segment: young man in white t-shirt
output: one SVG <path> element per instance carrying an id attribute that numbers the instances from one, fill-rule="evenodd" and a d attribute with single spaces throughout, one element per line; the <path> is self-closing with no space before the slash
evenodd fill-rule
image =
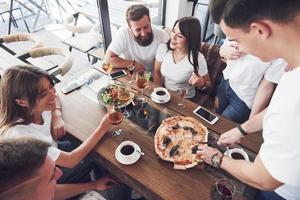
<path id="1" fill-rule="evenodd" d="M 257 56 L 264 61 L 268 61 L 281 57 L 289 63 L 291 70 L 284 73 L 274 93 L 267 111 L 263 120 L 263 136 L 264 142 L 254 162 L 249 162 L 241 160 L 235 160 L 222 155 L 218 150 L 208 147 L 200 151 L 199 153 L 205 162 L 221 168 L 227 171 L 242 181 L 261 190 L 258 195 L 257 199 L 300 199 L 300 150 L 299 146 L 300 136 L 300 93 L 296 86 L 300 85 L 300 37 L 300 1 L 286 0 L 250 0 L 226 0 L 222 1 L 216 0 L 211 0 L 211 12 L 213 20 L 220 25 L 222 29 L 229 39 L 238 41 L 240 46 L 243 51 Z M 242 137 L 247 134 L 245 130 L 241 129 L 239 135 L 234 134 L 220 137 L 219 144 L 228 144 L 236 142 Z"/>
<path id="2" fill-rule="evenodd" d="M 238 123 L 242 123 L 248 120 L 251 113 L 253 104 L 259 84 L 261 83 L 262 79 L 277 84 L 279 81 L 287 64 L 283 59 L 277 59 L 270 62 L 263 62 L 257 57 L 243 52 L 239 50 L 239 44 L 235 41 L 229 41 L 226 39 L 220 49 L 220 56 L 226 59 L 227 66 L 223 72 L 223 78 L 219 86 L 216 98 L 216 111 L 217 113 Z"/>
<path id="3" fill-rule="evenodd" d="M 155 55 L 159 44 L 168 40 L 168 34 L 164 30 L 152 27 L 149 13 L 149 9 L 145 6 L 140 4 L 141 5 L 133 5 L 128 8 L 126 14 L 127 24 L 119 28 L 116 34 L 108 48 L 106 55 L 106 58 L 110 59 L 110 61 L 114 68 L 127 68 L 133 66 L 135 67 L 135 71 L 139 72 L 143 72 L 145 70 L 152 71 L 154 63 Z"/>

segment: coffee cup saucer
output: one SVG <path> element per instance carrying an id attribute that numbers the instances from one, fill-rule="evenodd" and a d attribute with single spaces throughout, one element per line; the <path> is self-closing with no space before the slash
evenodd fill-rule
<path id="1" fill-rule="evenodd" d="M 158 96 L 155 95 L 155 91 L 153 91 L 150 96 L 151 96 L 151 100 L 156 103 L 161 104 L 168 103 L 166 102 L 170 101 L 171 97 L 170 93 L 166 93 L 165 98 L 160 98 L 162 99 L 156 97 Z"/>
<path id="2" fill-rule="evenodd" d="M 124 141 L 116 148 L 115 153 L 116 160 L 122 164 L 127 165 L 133 164 L 138 161 L 141 156 L 141 149 L 138 144 L 135 143 L 131 141 Z M 126 145 L 131 145 L 133 146 L 135 150 L 134 151 L 130 156 L 126 156 L 121 153 L 121 148 Z"/>

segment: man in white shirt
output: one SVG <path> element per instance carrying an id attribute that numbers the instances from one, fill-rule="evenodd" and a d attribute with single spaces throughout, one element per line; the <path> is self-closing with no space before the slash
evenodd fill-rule
<path id="1" fill-rule="evenodd" d="M 159 44 L 168 40 L 169 36 L 165 31 L 152 26 L 148 8 L 143 5 L 131 5 L 127 10 L 126 14 L 127 24 L 119 28 L 112 42 L 109 46 L 105 57 L 109 59 L 114 68 L 127 68 L 134 65 L 136 72 L 142 72 L 145 70 L 152 71 L 154 63 L 155 55 Z"/>
<path id="2" fill-rule="evenodd" d="M 263 191 L 259 191 L 259 199 L 300 199 L 300 150 L 299 146 L 300 136 L 300 94 L 297 88 L 300 84 L 300 20 L 300 1 L 286 0 L 225 0 L 221 1 L 217 0 L 211 0 L 211 12 L 213 20 L 220 25 L 222 29 L 229 39 L 238 41 L 240 46 L 243 51 L 257 56 L 264 61 L 268 61 L 281 57 L 289 63 L 291 70 L 283 74 L 272 98 L 263 120 L 263 136 L 264 142 L 254 162 L 249 162 L 242 160 L 235 160 L 222 155 L 218 150 L 209 147 L 202 149 L 199 153 L 205 162 L 221 168 L 227 171 L 242 181 Z M 241 128 L 239 135 L 233 134 L 222 135 L 218 144 L 228 144 L 236 142 L 243 136 L 247 135 L 246 131 Z"/>
<path id="3" fill-rule="evenodd" d="M 63 173 L 55 166 L 55 162 L 47 155 L 49 145 L 48 143 L 31 138 L 25 138 L 12 139 L 0 139 L 0 199 L 16 199 L 14 200 L 23 199 L 27 200 L 38 199 L 54 199 L 54 195 L 56 188 L 56 182 Z"/>

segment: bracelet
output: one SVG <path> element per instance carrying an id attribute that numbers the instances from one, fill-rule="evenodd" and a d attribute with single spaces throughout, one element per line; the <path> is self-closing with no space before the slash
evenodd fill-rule
<path id="1" fill-rule="evenodd" d="M 243 136 L 247 136 L 248 134 L 241 126 L 239 123 L 236 127 L 237 127 L 237 128 Z"/>

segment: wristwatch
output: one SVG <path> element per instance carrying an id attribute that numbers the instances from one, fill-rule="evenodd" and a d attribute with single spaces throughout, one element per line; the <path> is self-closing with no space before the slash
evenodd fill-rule
<path id="1" fill-rule="evenodd" d="M 216 153 L 212 156 L 211 161 L 212 165 L 217 168 L 220 168 L 224 155 L 224 154 L 219 155 L 221 154 L 218 153 Z"/>

